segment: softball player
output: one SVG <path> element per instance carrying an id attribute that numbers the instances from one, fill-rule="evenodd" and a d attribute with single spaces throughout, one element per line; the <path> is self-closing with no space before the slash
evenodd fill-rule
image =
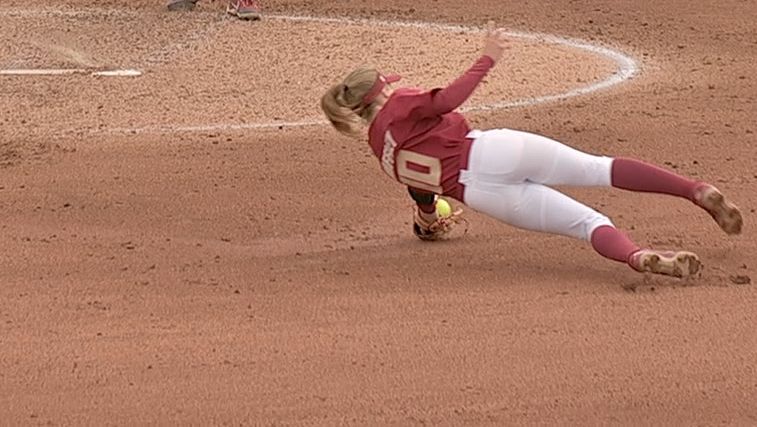
<path id="1" fill-rule="evenodd" d="M 322 97 L 321 107 L 335 129 L 347 135 L 360 136 L 366 124 L 369 144 L 386 174 L 406 186 L 416 204 L 413 229 L 415 235 L 424 240 L 435 240 L 445 236 L 454 224 L 459 211 L 451 217 L 438 217 L 434 206 L 439 195 L 451 197 L 476 210 L 521 229 L 558 234 L 589 241 L 597 252 L 604 257 L 627 264 L 637 271 L 684 277 L 699 273 L 701 265 L 698 255 L 685 251 L 663 251 L 641 248 L 615 227 L 609 218 L 553 189 L 551 185 L 597 186 L 613 187 L 633 191 L 665 194 L 686 198 L 709 213 L 727 234 L 740 234 L 743 222 L 740 210 L 712 185 L 688 179 L 650 164 L 632 159 L 590 155 L 540 135 L 509 129 L 478 130 L 470 128 L 464 117 L 454 110 L 466 100 L 508 47 L 504 31 L 491 29 L 486 33 L 482 55 L 465 73 L 446 87 L 428 91 L 416 88 L 391 89 L 390 84 L 400 80 L 398 75 L 384 75 L 373 69 L 361 68 L 354 71 Z"/>
<path id="2" fill-rule="evenodd" d="M 230 0 L 226 8 L 227 13 L 240 19 L 245 20 L 260 20 L 260 7 L 257 0 Z M 172 11 L 184 10 L 184 11 L 193 9 L 199 0 L 168 0 L 167 4 L 167 8 Z"/>

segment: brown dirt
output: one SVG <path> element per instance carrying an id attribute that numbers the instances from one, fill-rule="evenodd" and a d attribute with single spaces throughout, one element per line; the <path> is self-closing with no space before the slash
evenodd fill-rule
<path id="1" fill-rule="evenodd" d="M 730 239 L 689 203 L 661 196 L 606 190 L 567 190 L 603 211 L 640 242 L 658 247 L 682 247 L 699 253 L 706 265 L 702 278 L 690 281 L 644 277 L 599 257 L 583 242 L 515 230 L 469 210 L 470 230 L 466 237 L 439 244 L 422 244 L 410 234 L 411 205 L 402 188 L 384 177 L 367 150 L 326 127 L 176 131 L 171 127 L 318 119 L 317 95 L 354 61 L 368 59 L 405 74 L 409 83 L 438 84 L 455 75 L 478 52 L 476 41 L 417 28 L 400 34 L 384 29 L 265 20 L 254 25 L 221 18 L 218 3 L 204 2 L 194 14 L 164 14 L 161 1 L 100 1 L 96 7 L 121 11 L 80 17 L 68 15 L 20 16 L 2 11 L 50 8 L 49 1 L 8 0 L 0 10 L 0 67 L 140 66 L 147 74 L 137 79 L 95 79 L 88 77 L 0 78 L 0 226 L 0 419 L 9 424 L 405 424 L 757 424 L 757 347 L 754 275 L 757 246 L 750 222 L 757 204 L 757 32 L 754 1 L 638 2 L 595 1 L 463 2 L 449 0 L 387 1 L 269 1 L 265 12 L 395 19 L 474 25 L 493 19 L 513 30 L 542 32 L 590 40 L 624 50 L 642 61 L 642 75 L 614 89 L 561 102 L 469 115 L 479 128 L 510 127 L 543 133 L 587 151 L 639 157 L 718 184 L 747 215 L 744 235 Z M 611 66 L 569 49 L 516 42 L 509 68 L 498 69 L 471 103 L 548 94 L 601 78 Z M 55 3 L 60 11 L 92 6 L 93 1 L 69 0 Z"/>

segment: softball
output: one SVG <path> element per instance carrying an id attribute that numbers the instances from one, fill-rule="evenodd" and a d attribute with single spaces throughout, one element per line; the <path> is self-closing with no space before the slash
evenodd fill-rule
<path id="1" fill-rule="evenodd" d="M 436 202 L 436 207 L 435 205 L 436 212 L 438 217 L 447 217 L 452 214 L 452 210 L 450 204 L 444 199 L 438 198 Z"/>

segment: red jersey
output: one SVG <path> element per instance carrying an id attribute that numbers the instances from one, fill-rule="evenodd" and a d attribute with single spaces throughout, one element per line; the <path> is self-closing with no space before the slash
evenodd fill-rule
<path id="1" fill-rule="evenodd" d="M 414 88 L 401 88 L 394 91 L 372 122 L 368 132 L 370 146 L 380 162 L 384 171 L 394 179 L 411 187 L 462 200 L 462 185 L 458 183 L 460 169 L 467 168 L 468 156 L 472 142 L 466 135 L 471 130 L 465 118 L 454 110 L 466 100 L 495 63 L 489 56 L 482 56 L 460 77 L 445 88 L 428 91 Z"/>

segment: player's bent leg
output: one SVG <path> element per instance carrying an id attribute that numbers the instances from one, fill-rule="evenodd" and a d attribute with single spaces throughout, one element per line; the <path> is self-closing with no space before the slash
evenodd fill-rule
<path id="1" fill-rule="evenodd" d="M 527 230 L 561 235 L 589 241 L 598 254 L 606 258 L 627 264 L 636 271 L 682 277 L 693 275 L 700 270 L 701 264 L 695 254 L 688 252 L 667 252 L 648 249 L 641 249 L 624 233 L 616 229 L 609 218 L 589 207 L 549 187 L 533 183 L 511 184 L 502 184 L 487 182 L 485 177 L 479 177 L 467 183 L 464 195 L 465 204 L 476 210 L 515 227 Z"/>

